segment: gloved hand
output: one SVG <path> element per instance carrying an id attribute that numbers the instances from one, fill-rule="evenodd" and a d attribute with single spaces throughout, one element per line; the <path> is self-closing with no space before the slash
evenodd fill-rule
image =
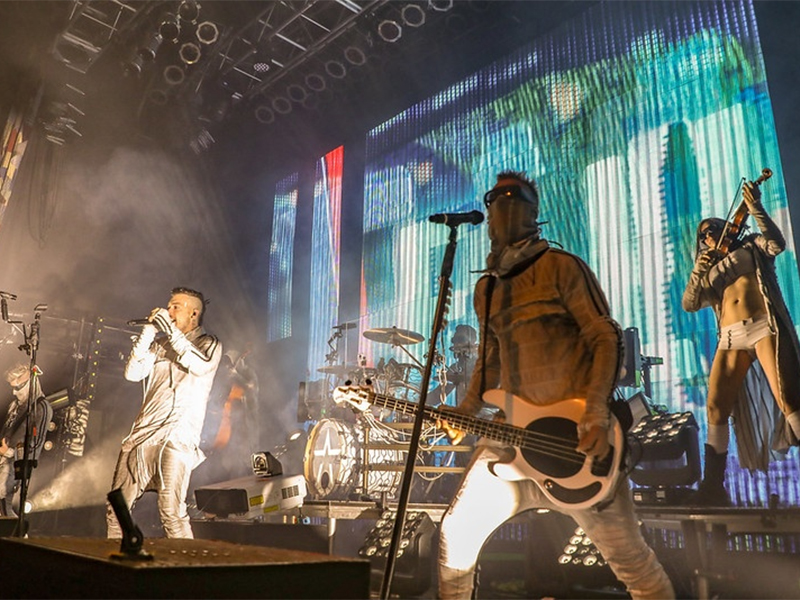
<path id="1" fill-rule="evenodd" d="M 167 309 L 163 308 L 159 308 L 154 310 L 151 314 L 151 320 L 153 324 L 160 331 L 168 335 L 168 336 L 172 334 L 175 328 L 171 318 Z"/>

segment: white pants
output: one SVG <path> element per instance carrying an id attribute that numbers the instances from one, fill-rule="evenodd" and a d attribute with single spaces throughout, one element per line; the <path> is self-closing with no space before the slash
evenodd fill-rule
<path id="1" fill-rule="evenodd" d="M 751 318 L 746 320 L 740 321 L 720 329 L 719 338 L 718 349 L 723 350 L 753 350 L 758 342 L 762 339 L 773 333 L 769 325 L 769 321 L 768 316 L 764 315 L 755 319 Z"/>
<path id="2" fill-rule="evenodd" d="M 191 473 L 196 461 L 196 454 L 181 451 L 168 444 L 164 446 L 151 446 L 131 451 L 122 451 L 119 456 L 111 489 L 120 489 L 130 511 L 146 491 L 153 490 L 158 494 L 157 504 L 161 522 L 168 538 L 193 538 L 190 522 L 185 501 Z M 122 532 L 112 507 L 107 503 L 107 530 L 109 538 L 122 538 Z"/>
<path id="3" fill-rule="evenodd" d="M 663 568 L 642 537 L 634 510 L 630 491 L 627 480 L 622 482 L 613 501 L 600 512 L 591 509 L 567 510 L 556 507 L 532 481 L 507 482 L 493 475 L 488 468 L 489 463 L 497 460 L 499 455 L 496 447 L 482 446 L 477 448 L 461 486 L 441 522 L 439 558 L 439 597 L 443 599 L 469 599 L 472 594 L 475 567 L 483 544 L 496 528 L 516 514 L 532 508 L 550 508 L 571 516 L 590 538 L 620 581 L 625 584 L 633 599 L 671 599 L 675 597 L 672 585 Z"/>

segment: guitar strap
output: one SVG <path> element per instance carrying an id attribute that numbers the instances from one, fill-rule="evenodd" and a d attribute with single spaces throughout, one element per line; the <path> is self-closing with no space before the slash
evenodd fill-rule
<path id="1" fill-rule="evenodd" d="M 496 276 L 490 276 L 487 282 L 486 297 L 486 301 L 484 318 L 481 354 L 481 379 L 478 397 L 482 398 L 486 390 L 486 351 L 487 335 L 489 324 L 489 320 L 491 305 L 491 301 L 496 281 Z"/>
<path id="2" fill-rule="evenodd" d="M 481 343 L 481 379 L 479 393 L 479 397 L 482 397 L 486 390 L 486 377 L 485 373 L 486 349 L 486 333 L 488 332 L 491 303 L 493 293 L 496 281 L 500 276 L 496 275 L 490 275 L 487 282 L 486 295 L 486 301 Z M 522 272 L 531 266 L 546 253 L 549 248 L 545 248 L 544 250 L 527 259 L 520 262 L 505 274 L 502 278 L 507 278 L 512 277 Z"/>

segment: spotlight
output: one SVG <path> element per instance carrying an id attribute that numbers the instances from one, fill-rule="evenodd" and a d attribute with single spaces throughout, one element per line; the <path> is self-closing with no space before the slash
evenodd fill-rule
<path id="1" fill-rule="evenodd" d="M 305 76 L 305 83 L 308 88 L 315 92 L 320 92 L 326 89 L 326 81 L 322 76 L 312 73 Z"/>
<path id="2" fill-rule="evenodd" d="M 160 33 L 156 32 L 148 38 L 143 46 L 139 48 L 138 53 L 145 61 L 150 62 L 154 60 L 158 50 L 163 40 L 163 38 Z"/>
<path id="3" fill-rule="evenodd" d="M 340 62 L 335 60 L 330 60 L 325 63 L 325 70 L 327 74 L 331 77 L 335 79 L 343 79 L 346 75 L 346 69 L 344 65 Z"/>
<path id="4" fill-rule="evenodd" d="M 210 45 L 217 41 L 219 35 L 219 31 L 217 25 L 210 21 L 204 21 L 197 26 L 196 32 L 196 36 L 199 42 L 205 45 Z"/>
<path id="5" fill-rule="evenodd" d="M 359 48 L 355 46 L 348 46 L 344 51 L 344 56 L 347 61 L 351 64 L 355 66 L 360 66 L 366 63 L 366 56 L 363 51 Z"/>
<path id="6" fill-rule="evenodd" d="M 280 114 L 287 114 L 291 112 L 292 108 L 291 102 L 287 98 L 279 96 L 274 99 L 271 104 L 274 111 Z"/>
<path id="7" fill-rule="evenodd" d="M 292 442 L 298 439 L 304 432 L 302 429 L 300 429 L 293 431 L 287 438 L 287 442 Z"/>
<path id="8" fill-rule="evenodd" d="M 402 27 L 395 21 L 387 19 L 381 22 L 378 26 L 377 30 L 380 37 L 385 41 L 391 43 L 397 42 L 402 37 Z"/>
<path id="9" fill-rule="evenodd" d="M 301 86 L 297 84 L 291 84 L 287 86 L 286 91 L 287 94 L 291 100 L 297 103 L 301 103 L 305 100 L 308 95 L 307 91 Z"/>
<path id="10" fill-rule="evenodd" d="M 197 63 L 201 56 L 201 51 L 199 46 L 192 42 L 186 42 L 181 47 L 179 51 L 179 55 L 181 59 L 185 64 L 189 65 Z"/>
<path id="11" fill-rule="evenodd" d="M 179 85 L 184 81 L 185 77 L 185 73 L 184 69 L 177 65 L 168 65 L 163 72 L 163 77 L 166 83 L 170 85 Z"/>
<path id="12" fill-rule="evenodd" d="M 168 101 L 168 96 L 165 90 L 157 88 L 152 88 L 148 93 L 148 97 L 152 103 L 161 106 L 166 105 Z"/>
<path id="13" fill-rule="evenodd" d="M 255 117 L 260 123 L 265 124 L 269 124 L 273 123 L 275 119 L 275 115 L 273 111 L 269 106 L 265 105 L 260 105 L 256 107 L 255 112 Z"/>
<path id="14" fill-rule="evenodd" d="M 145 60 L 138 52 L 131 60 L 127 61 L 124 65 L 124 75 L 132 77 L 138 77 L 143 69 Z"/>
<path id="15" fill-rule="evenodd" d="M 403 24 L 414 28 L 422 26 L 426 20 L 426 16 L 424 10 L 416 4 L 406 4 L 401 11 L 401 17 L 403 21 Z"/>
<path id="16" fill-rule="evenodd" d="M 166 13 L 164 16 L 159 28 L 159 33 L 164 39 L 174 43 L 178 40 L 180 33 L 180 23 L 176 15 L 172 13 Z"/>
<path id="17" fill-rule="evenodd" d="M 269 60 L 263 56 L 257 56 L 253 62 L 253 72 L 262 74 L 269 71 L 271 67 Z"/>
<path id="18" fill-rule="evenodd" d="M 200 7 L 195 0 L 183 0 L 180 5 L 178 10 L 178 14 L 181 19 L 190 23 L 196 23 L 197 19 L 199 16 Z"/>
<path id="19" fill-rule="evenodd" d="M 283 473 L 283 467 L 279 460 L 274 457 L 270 452 L 259 452 L 251 455 L 251 459 L 253 474 L 258 477 L 270 477 L 284 474 Z"/>
<path id="20" fill-rule="evenodd" d="M 428 7 L 434 11 L 443 12 L 449 11 L 453 5 L 453 0 L 428 0 Z"/>

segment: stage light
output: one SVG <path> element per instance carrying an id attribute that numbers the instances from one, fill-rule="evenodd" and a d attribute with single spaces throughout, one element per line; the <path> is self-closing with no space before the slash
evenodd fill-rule
<path id="1" fill-rule="evenodd" d="M 340 62 L 335 60 L 330 60 L 325 63 L 325 70 L 327 74 L 331 77 L 335 79 L 343 79 L 346 75 L 346 69 L 344 65 Z"/>
<path id="2" fill-rule="evenodd" d="M 301 86 L 297 84 L 291 84 L 287 86 L 286 91 L 287 94 L 291 100 L 297 103 L 301 103 L 305 100 L 309 93 Z"/>
<path id="3" fill-rule="evenodd" d="M 562 565 L 572 565 L 590 567 L 602 567 L 606 565 L 605 560 L 581 527 L 578 527 L 569 539 L 557 561 Z"/>
<path id="4" fill-rule="evenodd" d="M 190 23 L 194 24 L 199 16 L 200 8 L 198 4 L 195 0 L 183 0 L 180 5 L 178 10 L 178 14 L 181 19 Z"/>
<path id="5" fill-rule="evenodd" d="M 444 12 L 448 11 L 452 8 L 453 4 L 453 0 L 428 0 L 428 7 L 433 10 L 439 12 Z"/>
<path id="6" fill-rule="evenodd" d="M 268 72 L 270 70 L 271 66 L 269 59 L 262 54 L 256 56 L 253 61 L 253 72 L 261 74 Z"/>
<path id="7" fill-rule="evenodd" d="M 426 16 L 424 10 L 416 4 L 406 4 L 401 11 L 401 17 L 403 21 L 403 24 L 414 28 L 422 26 L 426 20 Z"/>
<path id="8" fill-rule="evenodd" d="M 197 25 L 196 36 L 199 42 L 205 45 L 209 45 L 215 43 L 219 36 L 219 31 L 217 25 L 210 21 L 205 21 Z"/>
<path id="9" fill-rule="evenodd" d="M 146 62 L 150 62 L 154 60 L 159 49 L 163 41 L 163 38 L 160 33 L 156 32 L 148 37 L 142 47 L 139 48 L 138 52 Z"/>
<path id="10" fill-rule="evenodd" d="M 298 439 L 305 432 L 301 429 L 300 429 L 293 431 L 287 438 L 287 442 L 292 442 Z"/>
<path id="11" fill-rule="evenodd" d="M 344 57 L 351 65 L 356 66 L 361 66 L 366 63 L 367 58 L 363 51 L 359 48 L 355 46 L 350 46 L 344 49 Z"/>
<path id="12" fill-rule="evenodd" d="M 321 76 L 315 73 L 312 73 L 305 76 L 305 83 L 308 88 L 315 92 L 320 92 L 325 90 L 327 85 L 325 79 Z"/>
<path id="13" fill-rule="evenodd" d="M 387 19 L 379 23 L 377 30 L 380 37 L 385 41 L 391 43 L 397 42 L 402 36 L 402 27 L 395 21 Z"/>
<path id="14" fill-rule="evenodd" d="M 197 63 L 201 56 L 201 51 L 199 46 L 192 42 L 187 42 L 182 44 L 179 51 L 179 55 L 181 59 L 185 64 L 190 65 Z"/>
<path id="15" fill-rule="evenodd" d="M 680 503 L 688 493 L 688 487 L 694 484 L 700 477 L 701 471 L 698 432 L 698 426 L 691 411 L 681 413 L 660 413 L 643 418 L 628 434 L 628 442 L 634 466 L 630 473 L 631 481 L 646 488 L 635 489 L 633 493 L 635 502 L 644 504 L 657 503 L 669 504 Z"/>
<path id="16" fill-rule="evenodd" d="M 259 452 L 251 455 L 251 462 L 253 474 L 258 477 L 271 477 L 283 474 L 283 468 L 281 462 L 277 459 L 269 452 Z"/>
<path id="17" fill-rule="evenodd" d="M 160 88 L 154 88 L 148 91 L 148 96 L 149 100 L 154 104 L 161 106 L 166 105 L 169 99 L 166 91 Z"/>
<path id="18" fill-rule="evenodd" d="M 183 68 L 175 64 L 166 66 L 163 72 L 163 77 L 166 83 L 173 86 L 181 84 L 185 78 L 185 72 Z"/>
<path id="19" fill-rule="evenodd" d="M 172 42 L 177 42 L 180 34 L 180 23 L 177 17 L 174 13 L 166 13 L 163 18 L 159 28 L 160 35 L 166 40 Z"/>
<path id="20" fill-rule="evenodd" d="M 391 592 L 402 597 L 416 597 L 430 588 L 432 564 L 431 553 L 432 540 L 436 527 L 428 514 L 424 512 L 408 511 L 406 515 L 397 550 L 394 575 L 392 581 Z M 381 583 L 397 516 L 396 511 L 387 509 L 383 511 L 375 525 L 368 533 L 362 546 L 358 551 L 358 556 L 368 559 L 371 564 L 371 584 L 373 588 L 379 588 Z"/>
<path id="21" fill-rule="evenodd" d="M 275 115 L 273 111 L 269 106 L 263 104 L 257 106 L 254 112 L 256 120 L 263 124 L 269 124 L 273 123 L 275 119 Z"/>
<path id="22" fill-rule="evenodd" d="M 289 114 L 292 110 L 292 106 L 291 102 L 286 97 L 278 96 L 272 100 L 271 104 L 274 111 L 280 114 Z"/>

